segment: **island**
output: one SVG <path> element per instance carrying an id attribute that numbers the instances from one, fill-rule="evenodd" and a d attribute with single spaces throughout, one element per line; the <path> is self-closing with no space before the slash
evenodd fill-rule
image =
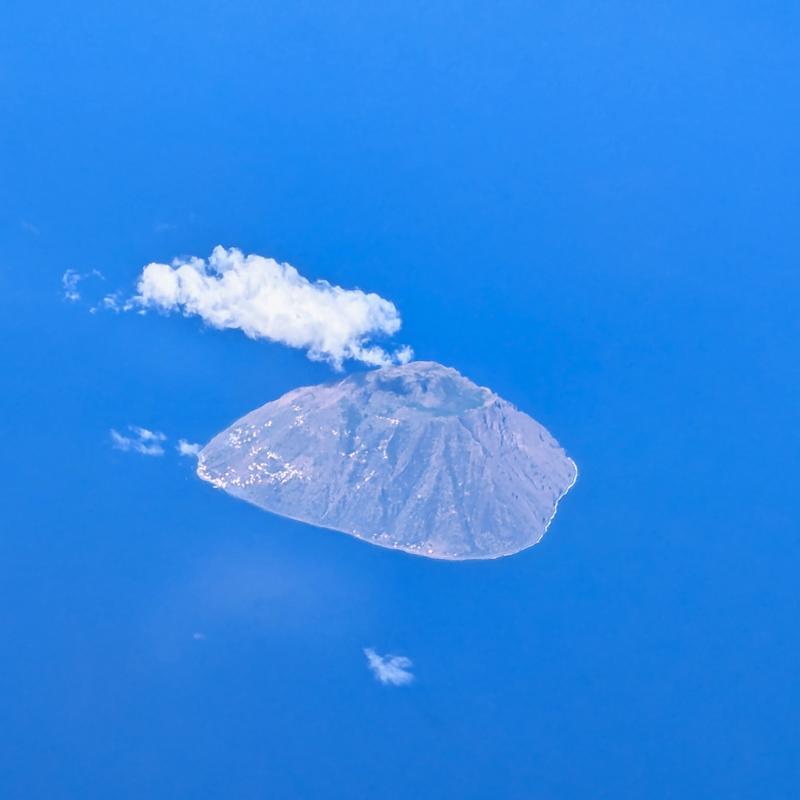
<path id="1" fill-rule="evenodd" d="M 334 382 L 296 389 L 254 410 L 214 437 L 199 453 L 197 475 L 215 487 L 270 512 L 314 525 L 339 531 L 376 545 L 434 559 L 490 559 L 514 554 L 539 542 L 554 518 L 559 502 L 577 480 L 577 466 L 542 425 L 485 387 L 478 386 L 453 369 L 431 361 L 413 361 L 407 364 L 354 374 Z"/>

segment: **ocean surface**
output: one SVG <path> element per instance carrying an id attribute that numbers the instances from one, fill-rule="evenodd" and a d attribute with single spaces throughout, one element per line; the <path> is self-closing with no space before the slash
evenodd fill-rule
<path id="1" fill-rule="evenodd" d="M 792 798 L 800 788 L 797 595 L 799 378 L 797 177 L 798 17 L 788 5 L 548 6 L 517 3 L 340 5 L 190 5 L 179 0 L 154 7 L 10 3 L 1 26 L 0 269 L 0 478 L 0 796 L 8 800 L 467 798 L 504 800 Z M 417 357 L 450 365 L 542 422 L 577 463 L 581 474 L 541 544 L 512 557 L 485 562 L 440 562 L 394 552 L 262 512 L 212 489 L 174 449 L 179 437 L 202 444 L 248 411 L 294 388 L 333 379 L 331 368 L 293 351 L 179 317 L 89 311 L 106 292 L 129 293 L 143 265 L 185 254 L 207 255 L 217 243 L 289 261 L 310 277 L 378 293 L 396 304 Z M 381 685 L 368 669 L 364 648 L 410 658 L 415 681 L 406 686 Z M 165 433 L 163 457 L 114 450 L 109 432 L 130 424 Z M 104 275 L 80 282 L 80 301 L 64 300 L 61 279 L 67 268 Z"/>

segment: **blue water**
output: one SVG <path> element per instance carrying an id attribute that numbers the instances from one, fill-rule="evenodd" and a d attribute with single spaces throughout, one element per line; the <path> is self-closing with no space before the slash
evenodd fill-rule
<path id="1" fill-rule="evenodd" d="M 72 4 L 11 2 L 0 28 L 0 339 L 3 343 L 0 535 L 0 796 L 11 799 L 280 798 L 792 798 L 800 791 L 797 595 L 798 443 L 798 13 L 791 4 L 590 4 L 538 7 L 525 3 L 357 4 Z M 217 243 L 288 260 L 308 275 L 376 292 L 396 303 L 405 321 L 399 340 L 496 391 L 547 426 L 577 462 L 581 474 L 541 546 L 492 563 L 440 563 L 394 553 L 260 512 L 204 485 L 172 450 L 159 460 L 111 449 L 108 430 L 138 424 L 201 443 L 250 409 L 296 386 L 330 379 L 331 369 L 294 352 L 179 318 L 89 312 L 93 296 L 131 286 L 143 264 L 185 253 L 206 256 Z M 416 678 L 410 687 L 381 687 L 367 671 L 363 647 L 410 656 Z M 106 280 L 82 283 L 83 301 L 64 302 L 59 281 L 66 268 L 103 270 Z"/>

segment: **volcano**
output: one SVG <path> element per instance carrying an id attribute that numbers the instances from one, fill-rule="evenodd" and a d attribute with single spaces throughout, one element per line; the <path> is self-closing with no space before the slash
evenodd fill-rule
<path id="1" fill-rule="evenodd" d="M 475 384 L 455 370 L 434 362 L 419 361 L 353 375 L 332 383 L 296 389 L 246 415 L 211 440 L 199 453 L 197 475 L 233 496 L 276 514 L 345 533 L 373 544 L 431 558 L 456 560 L 493 558 L 510 555 L 537 543 L 548 529 L 560 501 L 577 480 L 577 467 L 543 426 L 488 389 Z"/>

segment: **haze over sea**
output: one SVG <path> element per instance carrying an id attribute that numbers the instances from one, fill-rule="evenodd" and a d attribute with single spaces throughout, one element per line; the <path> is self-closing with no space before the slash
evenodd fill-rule
<path id="1" fill-rule="evenodd" d="M 673 4 L 384 3 L 70 4 L 10 0 L 0 30 L 0 235 L 0 339 L 3 345 L 0 535 L 0 796 L 13 800 L 229 798 L 677 798 L 792 798 L 800 791 L 798 740 L 798 390 L 798 12 L 788 4 Z M 308 277 L 377 293 L 395 303 L 404 323 L 395 341 L 412 345 L 418 358 L 449 364 L 541 422 L 577 462 L 581 476 L 540 545 L 490 562 L 441 562 L 404 555 L 275 516 L 231 499 L 197 478 L 176 442 L 203 443 L 243 414 L 295 387 L 329 381 L 336 373 L 299 351 L 204 326 L 195 318 L 88 310 L 108 291 L 130 292 L 144 265 L 188 254 L 207 256 L 218 243 L 290 262 Z M 161 456 L 114 448 L 109 430 L 131 439 L 130 425 L 164 433 Z M 66 269 L 103 272 L 78 283 L 79 300 L 65 300 L 60 282 Z M 375 669 L 410 669 L 412 682 L 381 685 L 367 667 Z M 413 661 L 377 662 L 388 653 Z"/>

